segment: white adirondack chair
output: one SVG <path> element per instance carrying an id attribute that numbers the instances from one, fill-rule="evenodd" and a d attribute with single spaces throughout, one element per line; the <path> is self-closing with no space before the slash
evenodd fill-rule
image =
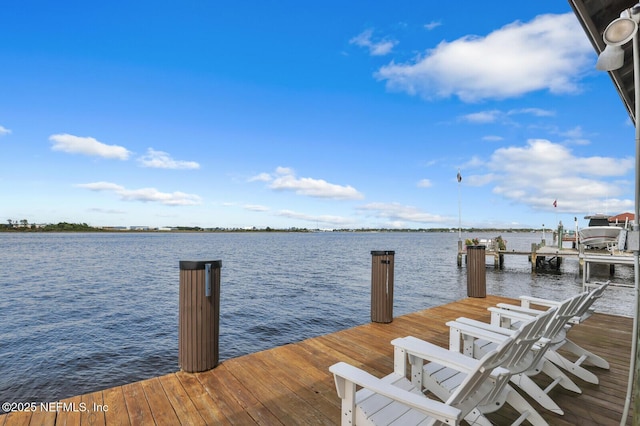
<path id="1" fill-rule="evenodd" d="M 548 394 L 558 384 L 566 389 L 581 394 L 581 390 L 565 373 L 544 357 L 556 337 L 564 328 L 567 322 L 573 318 L 589 293 L 585 292 L 565 300 L 557 307 L 552 319 L 548 323 L 540 341 L 532 347 L 527 356 L 528 368 L 518 374 L 514 374 L 510 381 L 524 391 L 545 408 L 555 413 L 562 415 L 564 412 Z M 450 346 L 452 350 L 461 350 L 468 355 L 478 358 L 501 343 L 501 338 L 487 338 L 482 332 L 489 330 L 504 337 L 511 336 L 514 330 L 465 318 L 459 318 L 455 321 L 447 323 L 450 328 Z M 543 389 L 530 378 L 540 373 L 544 373 L 552 378 L 552 382 Z M 525 322 L 536 316 L 505 310 L 502 314 L 504 319 L 508 314 L 513 319 L 517 319 Z M 537 314 L 541 315 L 549 311 L 542 311 Z M 490 308 L 493 312 L 497 312 L 495 308 Z"/>
<path id="2" fill-rule="evenodd" d="M 497 387 L 508 384 L 509 371 L 498 367 L 504 354 L 514 342 L 514 338 L 508 338 L 478 361 L 460 354 L 456 354 L 425 341 L 425 358 L 447 365 L 453 365 L 467 372 L 465 379 L 460 382 L 456 390 L 443 402 L 424 397 L 419 388 L 406 378 L 405 370 L 399 371 L 400 366 L 394 365 L 394 372 L 381 379 L 374 376 L 358 368 L 343 362 L 332 365 L 329 370 L 333 373 L 338 395 L 341 399 L 341 422 L 342 426 L 367 425 L 429 425 L 438 424 L 457 425 Z"/>
<path id="3" fill-rule="evenodd" d="M 485 383 L 489 390 L 484 399 L 465 416 L 466 422 L 476 425 L 492 425 L 485 415 L 494 412 L 507 403 L 521 414 L 513 424 L 521 424 L 525 420 L 534 425 L 547 425 L 547 423 L 525 399 L 507 383 L 514 374 L 518 374 L 530 367 L 529 354 L 533 346 L 539 342 L 547 325 L 556 313 L 551 310 L 531 321 L 523 323 L 520 329 L 506 337 L 503 333 L 497 334 L 489 330 L 472 329 L 487 340 L 498 340 L 513 339 L 513 342 L 500 359 L 500 367 L 507 371 L 508 374 L 492 375 L 489 382 Z M 428 359 L 427 356 L 430 344 L 414 337 L 406 337 L 391 341 L 395 348 L 395 368 L 397 372 L 405 371 L 407 359 L 410 365 L 410 376 L 413 384 L 427 394 L 431 393 L 444 401 L 448 400 L 468 374 L 468 370 L 459 365 Z M 457 359 L 462 355 L 467 365 L 477 361 L 469 361 L 473 358 L 461 354 L 456 347 L 454 350 L 443 350 L 442 360 L 448 357 Z M 461 330 L 466 328 L 466 324 L 459 324 Z"/>
<path id="4" fill-rule="evenodd" d="M 596 300 L 600 298 L 611 281 L 607 281 L 592 289 L 589 294 L 577 311 L 575 316 L 568 321 L 563 330 L 559 332 L 544 357 L 559 367 L 590 383 L 599 384 L 598 376 L 581 366 L 585 364 L 594 366 L 604 369 L 610 369 L 609 363 L 603 358 L 577 345 L 567 337 L 567 333 L 574 325 L 579 324 L 589 318 L 594 311 L 593 306 Z M 526 296 L 520 296 L 521 305 L 500 304 L 496 306 L 501 309 L 535 315 L 540 314 L 540 310 L 531 309 L 532 305 L 544 307 L 557 307 L 561 302 L 545 299 Z M 500 325 L 504 327 L 517 326 L 507 315 L 497 313 L 492 315 L 492 323 Z M 557 352 L 560 349 L 573 355 L 573 361 Z"/>

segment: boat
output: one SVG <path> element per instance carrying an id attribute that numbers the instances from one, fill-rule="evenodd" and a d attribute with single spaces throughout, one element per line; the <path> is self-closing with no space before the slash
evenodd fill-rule
<path id="1" fill-rule="evenodd" d="M 589 220 L 588 226 L 579 231 L 580 243 L 590 248 L 599 249 L 604 249 L 613 245 L 617 245 L 619 236 L 622 228 L 618 226 L 610 226 L 609 220 L 609 216 L 600 214 L 584 217 Z"/>

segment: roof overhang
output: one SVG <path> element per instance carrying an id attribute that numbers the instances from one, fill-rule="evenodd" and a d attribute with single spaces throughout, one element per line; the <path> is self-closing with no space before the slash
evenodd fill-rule
<path id="1" fill-rule="evenodd" d="M 567 0 L 573 9 L 576 16 L 583 27 L 598 55 L 604 50 L 605 46 L 602 35 L 608 24 L 619 16 L 622 11 L 631 7 L 638 3 L 638 0 Z M 627 43 L 624 47 L 624 52 L 625 58 L 623 67 L 617 70 L 608 72 L 615 86 L 632 121 L 635 123 L 634 104 L 634 84 L 632 50 L 632 43 Z"/>

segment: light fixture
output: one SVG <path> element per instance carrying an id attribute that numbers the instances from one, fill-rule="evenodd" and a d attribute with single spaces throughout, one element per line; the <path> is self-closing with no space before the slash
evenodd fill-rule
<path id="1" fill-rule="evenodd" d="M 620 17 L 609 24 L 606 28 L 603 34 L 603 39 L 606 45 L 605 49 L 599 56 L 595 68 L 599 70 L 610 71 L 621 68 L 624 62 L 624 52 L 621 46 L 632 40 L 638 29 L 638 25 L 635 20 L 627 17 Z"/>

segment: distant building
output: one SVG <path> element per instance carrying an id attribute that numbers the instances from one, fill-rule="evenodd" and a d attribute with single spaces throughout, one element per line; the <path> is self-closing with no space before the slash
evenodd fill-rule
<path id="1" fill-rule="evenodd" d="M 608 218 L 609 223 L 616 223 L 620 224 L 631 223 L 634 219 L 634 215 L 633 213 L 625 212 Z"/>

